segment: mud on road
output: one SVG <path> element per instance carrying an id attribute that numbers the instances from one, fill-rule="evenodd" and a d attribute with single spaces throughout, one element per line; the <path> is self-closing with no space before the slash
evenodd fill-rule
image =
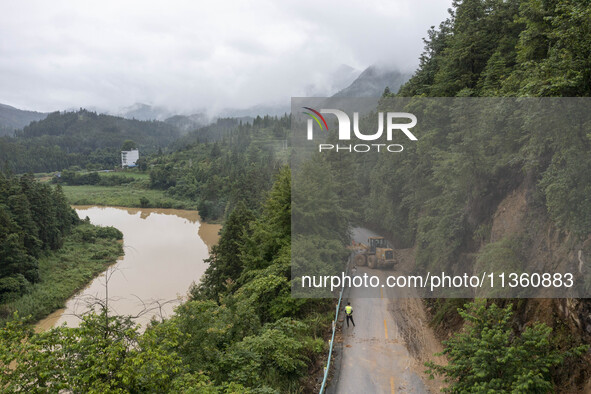
<path id="1" fill-rule="evenodd" d="M 442 347 L 429 326 L 423 302 L 412 290 L 395 288 L 350 288 L 345 291 L 342 314 L 344 317 L 344 307 L 349 301 L 354 309 L 355 327 L 347 327 L 343 320 L 339 318 L 339 334 L 336 339 L 338 356 L 335 365 L 334 378 L 329 387 L 328 393 L 372 393 L 376 392 L 437 393 L 444 385 L 441 377 L 431 381 L 425 373 L 426 368 L 423 363 L 430 360 L 443 365 L 446 361 L 444 357 L 433 355 L 442 351 Z M 406 273 L 414 263 L 414 254 L 412 250 L 403 250 L 398 253 L 401 262 L 394 270 L 371 269 L 367 267 L 358 267 L 353 271 L 358 275 L 366 274 L 379 276 L 382 280 L 389 275 Z M 368 236 L 376 235 L 365 229 L 354 229 L 354 238 L 356 242 L 366 242 Z"/>

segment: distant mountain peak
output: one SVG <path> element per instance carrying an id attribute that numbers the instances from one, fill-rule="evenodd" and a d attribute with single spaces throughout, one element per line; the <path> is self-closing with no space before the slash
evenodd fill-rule
<path id="1" fill-rule="evenodd" d="M 393 92 L 397 92 L 401 85 L 410 79 L 411 73 L 404 73 L 397 69 L 383 66 L 372 65 L 367 68 L 347 87 L 334 94 L 333 97 L 380 97 L 387 86 Z"/>
<path id="2" fill-rule="evenodd" d="M 172 111 L 160 106 L 154 106 L 149 104 L 141 103 L 135 103 L 127 107 L 122 108 L 114 113 L 115 115 L 120 116 L 127 119 L 133 119 L 146 121 L 147 120 L 158 120 L 163 121 L 171 116 L 175 115 Z"/>
<path id="3" fill-rule="evenodd" d="M 211 121 L 205 113 L 195 113 L 197 114 L 185 115 L 174 115 L 164 120 L 164 122 L 174 126 L 182 133 L 180 134 L 185 134 L 191 131 L 207 125 L 211 123 Z"/>
<path id="4" fill-rule="evenodd" d="M 309 97 L 324 97 L 329 96 L 343 89 L 348 86 L 360 75 L 361 71 L 346 64 L 341 64 L 329 73 L 327 75 L 323 75 L 319 80 L 313 81 L 305 87 L 305 95 Z"/>

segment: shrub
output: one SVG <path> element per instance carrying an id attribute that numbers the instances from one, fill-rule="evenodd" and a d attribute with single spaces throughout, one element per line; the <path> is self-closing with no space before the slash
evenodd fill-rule
<path id="1" fill-rule="evenodd" d="M 444 342 L 445 348 L 442 354 L 447 355 L 449 361 L 448 365 L 438 365 L 430 361 L 424 365 L 430 368 L 426 372 L 432 376 L 436 374 L 445 376 L 445 380 L 452 384 L 445 390 L 452 392 L 526 392 L 547 393 L 553 390 L 550 369 L 564 362 L 567 357 L 579 356 L 588 349 L 586 345 L 566 350 L 558 350 L 551 340 L 552 329 L 541 322 L 526 328 L 519 336 L 511 329 L 512 305 L 502 308 L 493 303 L 488 308 L 484 300 L 473 303 L 466 304 L 464 309 L 458 308 L 458 312 L 465 319 L 465 327 L 463 331 L 454 335 L 450 340 Z"/>
<path id="2" fill-rule="evenodd" d="M 143 208 L 148 208 L 150 206 L 150 202 L 149 199 L 144 196 L 143 196 L 139 198 L 140 206 Z"/>
<path id="3" fill-rule="evenodd" d="M 119 230 L 116 228 L 112 226 L 108 226 L 104 227 L 97 227 L 96 230 L 96 236 L 100 238 L 111 239 L 122 240 L 123 238 L 123 233 Z"/>

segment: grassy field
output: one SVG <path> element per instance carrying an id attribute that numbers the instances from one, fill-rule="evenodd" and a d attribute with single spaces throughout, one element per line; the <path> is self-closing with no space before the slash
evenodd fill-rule
<path id="1" fill-rule="evenodd" d="M 165 195 L 164 191 L 158 190 L 140 188 L 134 185 L 108 186 L 87 185 L 83 186 L 63 186 L 64 192 L 69 202 L 74 205 L 93 205 L 112 206 L 154 208 L 197 209 L 196 202 L 185 200 L 178 200 Z M 145 199 L 142 204 L 142 198 Z"/>
<path id="2" fill-rule="evenodd" d="M 197 202 L 190 200 L 171 197 L 166 195 L 163 190 L 149 189 L 150 177 L 149 172 L 142 172 L 135 170 L 121 170 L 123 171 L 103 172 L 98 173 L 101 178 L 122 177 L 133 180 L 125 184 L 113 185 L 86 185 L 76 186 L 62 185 L 63 190 L 70 204 L 75 205 L 86 205 L 115 206 L 135 208 L 169 208 L 178 209 L 197 210 Z M 42 182 L 50 182 L 54 177 L 55 173 L 38 173 L 34 176 Z M 90 172 L 84 171 L 79 171 L 78 174 L 87 174 Z"/>
<path id="3" fill-rule="evenodd" d="M 123 255 L 122 244 L 114 239 L 108 238 L 92 237 L 95 227 L 88 224 L 79 225 L 71 235 L 67 237 L 62 248 L 39 258 L 39 272 L 41 281 L 33 285 L 29 293 L 13 301 L 0 306 L 1 315 L 0 322 L 10 318 L 15 310 L 21 317 L 31 316 L 31 321 L 38 321 L 56 310 L 64 307 L 66 300 L 87 284 L 93 278 L 115 262 L 119 256 Z M 80 233 L 91 234 L 91 239 L 80 239 Z"/>
<path id="4" fill-rule="evenodd" d="M 105 172 L 100 173 L 101 178 L 102 177 L 117 176 L 123 176 L 133 178 L 137 180 L 149 180 L 150 178 L 149 173 L 147 172 L 131 171 L 127 170 L 129 171 Z"/>

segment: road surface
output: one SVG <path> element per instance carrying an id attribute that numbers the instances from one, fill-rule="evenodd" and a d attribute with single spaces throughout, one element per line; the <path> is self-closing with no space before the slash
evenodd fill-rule
<path id="1" fill-rule="evenodd" d="M 380 288 L 365 289 L 351 288 L 345 291 L 342 308 L 342 316 L 344 320 L 344 307 L 349 301 L 354 309 L 353 314 L 356 326 L 347 327 L 345 321 L 342 322 L 342 345 L 340 357 L 335 364 L 337 371 L 328 391 L 330 393 L 426 393 L 433 392 L 426 383 L 420 373 L 425 369 L 421 364 L 425 360 L 424 353 L 429 355 L 442 350 L 427 326 L 421 300 L 400 298 L 405 296 L 398 289 Z M 394 272 L 362 267 L 358 267 L 355 274 L 360 275 L 379 275 L 383 284 L 386 276 Z M 368 230 L 357 230 L 354 236 L 356 242 L 367 242 Z"/>

